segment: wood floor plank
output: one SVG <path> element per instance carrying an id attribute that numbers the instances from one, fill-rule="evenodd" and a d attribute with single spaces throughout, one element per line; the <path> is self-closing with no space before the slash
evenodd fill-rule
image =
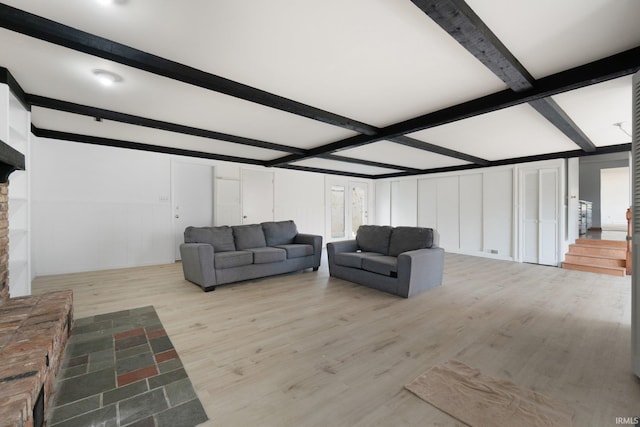
<path id="1" fill-rule="evenodd" d="M 434 365 L 455 358 L 490 375 L 545 394 L 570 406 L 574 411 L 573 425 L 590 426 L 615 425 L 615 417 L 640 416 L 640 383 L 630 370 L 630 278 L 610 276 L 446 253 L 444 285 L 406 300 L 328 276 L 327 268 L 219 287 L 208 294 L 184 280 L 179 264 L 35 278 L 33 285 L 34 294 L 57 289 L 73 289 L 75 318 L 153 304 L 182 359 L 210 419 L 208 426 L 247 425 L 276 426 L 460 426 L 459 422 L 403 389 L 403 385 Z"/>

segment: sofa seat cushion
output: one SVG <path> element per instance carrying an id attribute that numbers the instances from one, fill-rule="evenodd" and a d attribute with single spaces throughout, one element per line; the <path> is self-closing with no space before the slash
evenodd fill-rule
<path id="1" fill-rule="evenodd" d="M 334 258 L 335 264 L 346 267 L 349 267 L 361 269 L 363 268 L 363 260 L 369 258 L 373 258 L 382 257 L 383 255 L 379 253 L 369 252 L 344 252 L 335 254 Z"/>
<path id="2" fill-rule="evenodd" d="M 262 228 L 265 236 L 267 246 L 276 246 L 289 244 L 293 243 L 295 238 L 298 233 L 296 225 L 293 221 L 289 220 L 288 221 L 266 222 L 261 223 Z"/>
<path id="3" fill-rule="evenodd" d="M 379 274 L 392 277 L 397 277 L 397 258 L 390 256 L 380 256 L 376 257 L 370 257 L 362 259 L 362 269 L 368 271 Z"/>
<path id="4" fill-rule="evenodd" d="M 249 225 L 232 226 L 232 227 L 236 250 L 243 250 L 253 248 L 266 247 L 266 240 L 262 228 L 260 224 L 253 224 Z"/>
<path id="5" fill-rule="evenodd" d="M 284 249 L 269 247 L 263 247 L 259 248 L 251 248 L 246 250 L 253 253 L 253 264 L 263 264 L 277 262 L 281 262 L 286 260 L 286 252 Z"/>
<path id="6" fill-rule="evenodd" d="M 389 256 L 397 256 L 401 253 L 409 251 L 427 248 L 432 248 L 434 239 L 433 236 L 433 229 L 429 228 L 402 226 L 404 227 L 396 227 L 392 230 L 389 247 Z"/>
<path id="7" fill-rule="evenodd" d="M 380 253 L 384 255 L 388 255 L 390 239 L 393 227 L 389 226 L 367 225 L 360 225 L 356 234 L 356 240 L 359 248 L 364 252 L 371 252 Z"/>
<path id="8" fill-rule="evenodd" d="M 194 227 L 190 226 L 185 229 L 184 238 L 185 243 L 207 243 L 213 246 L 215 252 L 230 251 L 235 251 L 236 249 L 232 232 L 232 228 L 228 226 L 212 227 Z"/>
<path id="9" fill-rule="evenodd" d="M 216 269 L 223 269 L 243 266 L 247 265 L 251 265 L 253 262 L 253 253 L 246 251 L 229 251 L 225 252 L 219 252 L 214 254 L 214 263 Z"/>
<path id="10" fill-rule="evenodd" d="M 288 259 L 304 257 L 310 255 L 314 255 L 314 250 L 312 245 L 304 244 L 286 244 L 282 245 L 278 245 L 274 247 L 279 248 L 285 250 Z"/>

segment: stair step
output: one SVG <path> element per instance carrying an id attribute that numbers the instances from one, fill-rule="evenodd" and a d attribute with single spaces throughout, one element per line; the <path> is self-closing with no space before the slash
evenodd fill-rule
<path id="1" fill-rule="evenodd" d="M 575 243 L 579 245 L 598 246 L 603 246 L 615 248 L 622 248 L 626 249 L 627 245 L 626 241 L 620 240 L 606 240 L 592 239 L 578 238 Z"/>
<path id="2" fill-rule="evenodd" d="M 576 270 L 604 274 L 625 277 L 626 272 L 624 267 L 615 267 L 593 266 L 589 266 L 564 262 L 561 266 L 565 269 Z"/>
<path id="3" fill-rule="evenodd" d="M 621 267 L 626 267 L 626 259 L 623 259 L 615 257 L 608 257 L 589 255 L 581 255 L 570 253 L 565 254 L 565 261 L 572 264 L 577 264 L 591 266 Z"/>
<path id="4" fill-rule="evenodd" d="M 579 255 L 591 255 L 624 259 L 626 259 L 626 248 L 606 247 L 607 246 L 595 245 L 571 244 L 569 247 L 569 253 Z"/>

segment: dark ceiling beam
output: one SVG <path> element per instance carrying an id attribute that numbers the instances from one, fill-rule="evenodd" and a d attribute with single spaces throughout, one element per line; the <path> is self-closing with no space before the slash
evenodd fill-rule
<path id="1" fill-rule="evenodd" d="M 513 90 L 517 92 L 525 91 L 534 87 L 535 80 L 524 67 L 472 9 L 468 5 L 464 0 L 410 0 L 484 65 L 500 78 Z M 586 151 L 594 151 L 596 146 L 555 102 L 550 98 L 530 102 L 531 106 L 581 148 Z"/>
<path id="2" fill-rule="evenodd" d="M 551 97 L 547 97 L 529 102 L 529 105 L 537 111 L 583 150 L 589 152 L 595 151 L 597 147 L 579 127 Z"/>
<path id="3" fill-rule="evenodd" d="M 291 155 L 269 161 L 268 166 L 275 166 L 285 162 L 294 161 L 306 157 L 312 157 L 326 153 L 389 139 L 487 113 L 522 104 L 565 92 L 600 83 L 632 74 L 640 70 L 640 47 L 636 47 L 626 51 L 536 80 L 534 88 L 522 92 L 518 92 L 508 89 L 413 118 L 382 128 L 376 136 L 358 135 L 308 150 L 307 156 Z"/>
<path id="4" fill-rule="evenodd" d="M 134 125 L 211 139 L 224 141 L 254 147 L 296 154 L 305 154 L 305 150 L 285 145 L 277 144 L 199 128 L 142 117 L 74 103 L 31 94 L 27 94 L 26 98 L 29 103 L 34 106 L 103 119 Z"/>
<path id="5" fill-rule="evenodd" d="M 286 164 L 278 166 L 278 168 L 300 171 L 309 172 L 341 176 L 345 176 L 357 178 L 371 179 L 375 179 L 375 175 L 362 174 L 344 171 L 328 170 L 320 168 L 309 167 L 297 165 Z"/>
<path id="6" fill-rule="evenodd" d="M 3 67 L 0 67 L 0 82 L 8 85 L 11 91 L 27 111 L 31 111 L 31 107 L 26 99 L 26 95 L 22 88 L 15 79 L 13 75 L 9 71 L 9 70 Z"/>
<path id="7" fill-rule="evenodd" d="M 332 154 L 324 154 L 317 157 L 323 159 L 349 163 L 352 164 L 358 164 L 362 165 L 389 169 L 393 169 L 406 172 L 418 172 L 420 169 L 414 168 L 401 166 L 396 164 L 390 164 L 349 157 Z"/>
<path id="8" fill-rule="evenodd" d="M 534 79 L 479 17 L 463 0 L 410 0 L 450 35 L 468 51 L 515 91 L 531 89 Z"/>
<path id="9" fill-rule="evenodd" d="M 55 44 L 179 81 L 269 107 L 368 135 L 375 135 L 375 128 L 367 124 L 292 100 L 179 63 L 85 32 L 4 4 L 0 4 L 0 27 Z"/>
<path id="10" fill-rule="evenodd" d="M 471 155 L 428 143 L 406 136 L 398 136 L 389 140 L 406 146 L 431 152 L 477 164 L 481 166 L 486 166 L 490 163 L 488 160 L 476 157 Z"/>
<path id="11" fill-rule="evenodd" d="M 58 131 L 54 130 L 42 129 L 32 125 L 32 134 L 38 137 L 104 146 L 121 148 L 160 153 L 224 161 L 257 165 L 263 165 L 263 161 L 259 160 L 216 154 L 212 153 L 161 146 L 107 138 Z"/>

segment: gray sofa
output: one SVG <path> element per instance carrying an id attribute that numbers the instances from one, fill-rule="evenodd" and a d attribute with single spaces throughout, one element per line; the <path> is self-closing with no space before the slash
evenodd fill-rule
<path id="1" fill-rule="evenodd" d="M 180 245 L 184 278 L 200 286 L 206 291 L 214 290 L 215 286 L 223 284 L 312 268 L 316 271 L 320 265 L 322 246 L 322 236 L 298 233 L 293 220 L 246 225 L 211 227 L 186 227 L 184 234 L 185 243 Z"/>
<path id="2" fill-rule="evenodd" d="M 364 225 L 358 229 L 355 240 L 327 243 L 327 250 L 330 275 L 376 289 L 407 298 L 442 284 L 444 264 L 444 249 L 437 246 L 437 233 L 431 228 Z"/>

